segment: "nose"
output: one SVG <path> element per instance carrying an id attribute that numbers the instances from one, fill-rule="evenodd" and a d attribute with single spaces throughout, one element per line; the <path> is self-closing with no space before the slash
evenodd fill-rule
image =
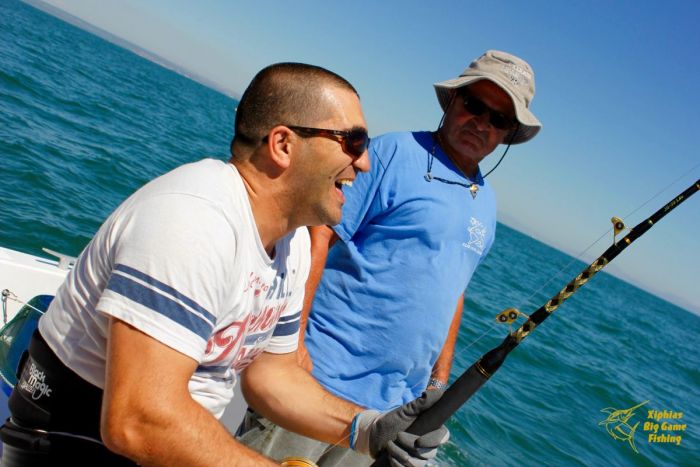
<path id="1" fill-rule="evenodd" d="M 490 111 L 486 111 L 479 115 L 473 115 L 473 119 L 476 124 L 478 129 L 483 131 L 487 131 L 491 128 L 490 119 Z"/>
<path id="2" fill-rule="evenodd" d="M 352 165 L 357 170 L 361 172 L 368 172 L 370 168 L 370 162 L 367 149 L 359 158 L 355 159 Z"/>

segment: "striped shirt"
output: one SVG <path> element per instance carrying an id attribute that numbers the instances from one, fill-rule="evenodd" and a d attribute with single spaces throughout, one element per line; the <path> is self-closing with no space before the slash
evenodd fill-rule
<path id="1" fill-rule="evenodd" d="M 238 373 L 263 352 L 286 353 L 296 350 L 304 286 L 309 268 L 309 239 L 306 229 L 300 229 L 277 241 L 274 259 L 268 256 L 261 243 L 245 188 L 234 166 L 212 159 L 183 166 L 150 182 L 127 199 L 105 222 L 81 255 L 40 323 L 40 330 L 48 344 L 66 365 L 90 383 L 104 388 L 105 354 L 109 316 L 118 318 L 175 350 L 195 360 L 198 365 L 189 382 L 192 397 L 219 418 L 231 398 Z"/>

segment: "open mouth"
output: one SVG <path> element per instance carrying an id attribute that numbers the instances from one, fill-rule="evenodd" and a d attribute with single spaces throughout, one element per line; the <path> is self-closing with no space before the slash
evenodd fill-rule
<path id="1" fill-rule="evenodd" d="M 335 182 L 335 186 L 340 190 L 342 190 L 343 186 L 345 186 L 352 187 L 353 183 L 353 180 L 347 179 L 342 179 Z"/>
<path id="2" fill-rule="evenodd" d="M 351 187 L 353 183 L 353 180 L 349 179 L 340 179 L 335 182 L 336 193 L 337 193 L 341 203 L 345 203 L 345 197 L 343 193 L 343 188 L 344 186 Z"/>

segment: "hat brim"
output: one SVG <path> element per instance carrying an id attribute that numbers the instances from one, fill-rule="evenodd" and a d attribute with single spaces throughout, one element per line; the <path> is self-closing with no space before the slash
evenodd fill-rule
<path id="1" fill-rule="evenodd" d="M 507 93 L 511 99 L 513 103 L 517 120 L 520 124 L 515 134 L 511 133 L 503 140 L 510 141 L 510 144 L 518 144 L 526 142 L 535 137 L 540 130 L 542 125 L 532 112 L 508 90 L 508 86 L 496 79 L 479 75 L 465 75 L 457 78 L 433 84 L 442 110 L 446 111 L 450 103 L 453 94 L 455 90 L 481 80 L 488 80 L 497 85 Z"/>

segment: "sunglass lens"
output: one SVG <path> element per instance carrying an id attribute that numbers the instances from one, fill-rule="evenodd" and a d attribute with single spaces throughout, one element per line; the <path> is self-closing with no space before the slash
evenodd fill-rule
<path id="1" fill-rule="evenodd" d="M 512 122 L 509 118 L 502 114 L 497 112 L 490 112 L 490 122 L 492 126 L 498 129 L 503 130 L 510 129 L 512 126 Z"/>
<path id="2" fill-rule="evenodd" d="M 506 130 L 511 128 L 515 125 L 510 118 L 499 112 L 492 110 L 483 102 L 477 98 L 470 96 L 467 94 L 463 94 L 464 107 L 466 111 L 476 116 L 480 116 L 489 111 L 489 121 L 492 126 L 500 130 Z"/>
<path id="3" fill-rule="evenodd" d="M 476 116 L 482 115 L 487 109 L 486 105 L 478 99 L 472 96 L 464 95 L 463 97 L 465 110 L 470 113 Z"/>
<path id="4" fill-rule="evenodd" d="M 369 144 L 369 137 L 367 133 L 363 131 L 351 131 L 345 140 L 346 144 L 346 151 L 355 157 L 359 157 L 366 151 Z"/>

